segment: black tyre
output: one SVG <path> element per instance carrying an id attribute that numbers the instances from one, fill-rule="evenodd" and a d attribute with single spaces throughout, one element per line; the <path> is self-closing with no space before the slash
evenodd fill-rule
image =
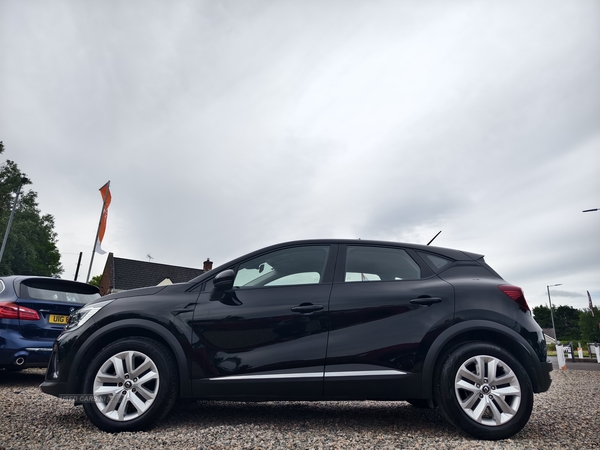
<path id="1" fill-rule="evenodd" d="M 89 419 L 100 429 L 110 432 L 143 430 L 151 427 L 168 414 L 177 400 L 178 384 L 175 360 L 169 350 L 159 342 L 143 337 L 128 337 L 116 341 L 106 346 L 94 357 L 85 373 L 83 390 L 85 394 L 94 395 L 94 401 L 82 404 Z"/>
<path id="2" fill-rule="evenodd" d="M 447 357 L 441 366 L 436 378 L 436 399 L 444 416 L 451 424 L 480 439 L 495 440 L 509 438 L 521 430 L 529 420 L 533 405 L 533 391 L 529 377 L 521 364 L 504 349 L 494 344 L 482 342 L 470 342 L 453 350 Z"/>

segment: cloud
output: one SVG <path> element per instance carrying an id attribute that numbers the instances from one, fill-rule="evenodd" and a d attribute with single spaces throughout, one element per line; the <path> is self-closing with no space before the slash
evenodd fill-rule
<path id="1" fill-rule="evenodd" d="M 113 196 L 104 247 L 122 257 L 142 259 L 150 252 L 157 262 L 196 267 L 209 256 L 217 264 L 257 248 L 284 240 L 320 237 L 356 237 L 426 243 L 441 229 L 435 244 L 480 253 L 506 279 L 525 288 L 530 304 L 544 303 L 544 286 L 561 282 L 566 289 L 600 295 L 597 225 L 598 213 L 580 213 L 598 206 L 600 149 L 600 38 L 600 5 L 594 2 L 533 1 L 524 3 L 404 2 L 250 2 L 179 2 L 175 5 L 165 1 L 78 3 L 68 1 L 45 3 L 7 2 L 0 21 L 0 63 L 0 137 L 7 147 L 6 157 L 15 160 L 34 182 L 42 211 L 55 215 L 66 278 L 71 277 L 79 250 L 89 259 L 102 202 L 97 190 L 110 178 Z M 100 273 L 104 259 L 98 257 L 93 272 Z"/>
<path id="2" fill-rule="evenodd" d="M 587 297 L 587 295 L 582 293 L 565 291 L 552 289 L 551 292 L 551 297 Z"/>

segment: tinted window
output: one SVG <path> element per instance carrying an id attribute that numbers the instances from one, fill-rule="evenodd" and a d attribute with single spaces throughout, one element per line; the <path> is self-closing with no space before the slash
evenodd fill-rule
<path id="1" fill-rule="evenodd" d="M 438 270 L 451 263 L 452 261 L 446 258 L 442 257 L 438 255 L 434 255 L 432 254 L 419 252 L 419 255 L 424 258 L 429 265 L 433 268 Z"/>
<path id="2" fill-rule="evenodd" d="M 274 286 L 308 284 L 316 284 L 321 281 L 325 267 L 329 250 L 329 246 L 308 246 L 281 250 L 264 255 L 241 264 L 238 269 L 234 283 L 234 287 L 239 288 L 265 286 Z"/>
<path id="3" fill-rule="evenodd" d="M 391 281 L 396 280 L 419 279 L 421 276 L 421 271 L 419 266 L 408 254 L 405 250 L 392 248 L 378 247 L 349 246 L 347 250 L 345 274 L 345 281 L 349 282 L 360 281 Z"/>
<path id="4" fill-rule="evenodd" d="M 95 299 L 101 297 L 96 287 L 82 283 L 73 283 L 61 280 L 43 279 L 31 279 L 21 282 L 19 298 L 43 300 L 49 301 L 66 302 L 85 304 Z"/>

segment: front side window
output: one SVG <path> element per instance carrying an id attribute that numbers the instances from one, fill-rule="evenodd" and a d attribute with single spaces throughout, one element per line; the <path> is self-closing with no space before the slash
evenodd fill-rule
<path id="1" fill-rule="evenodd" d="M 266 254 L 241 264 L 238 269 L 234 283 L 234 288 L 243 288 L 269 286 L 278 286 L 312 284 L 317 284 L 321 282 L 326 264 L 329 250 L 329 246 L 307 246 L 285 249 Z"/>
<path id="2" fill-rule="evenodd" d="M 347 249 L 345 275 L 345 282 L 413 280 L 421 278 L 421 270 L 419 266 L 405 250 L 401 249 L 381 247 L 355 246 L 349 246 Z"/>

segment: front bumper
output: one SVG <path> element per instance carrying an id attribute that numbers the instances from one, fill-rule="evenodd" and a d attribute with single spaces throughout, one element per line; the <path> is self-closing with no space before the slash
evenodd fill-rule
<path id="1" fill-rule="evenodd" d="M 73 394 L 70 391 L 69 385 L 67 381 L 61 381 L 59 377 L 58 350 L 58 344 L 55 344 L 51 355 L 46 374 L 45 381 L 40 386 L 40 390 L 45 393 L 58 397 L 62 395 Z"/>
<path id="2" fill-rule="evenodd" d="M 71 394 L 73 394 L 69 392 L 68 383 L 66 382 L 54 381 L 50 380 L 46 380 L 39 386 L 41 391 L 44 393 L 58 397 Z"/>

